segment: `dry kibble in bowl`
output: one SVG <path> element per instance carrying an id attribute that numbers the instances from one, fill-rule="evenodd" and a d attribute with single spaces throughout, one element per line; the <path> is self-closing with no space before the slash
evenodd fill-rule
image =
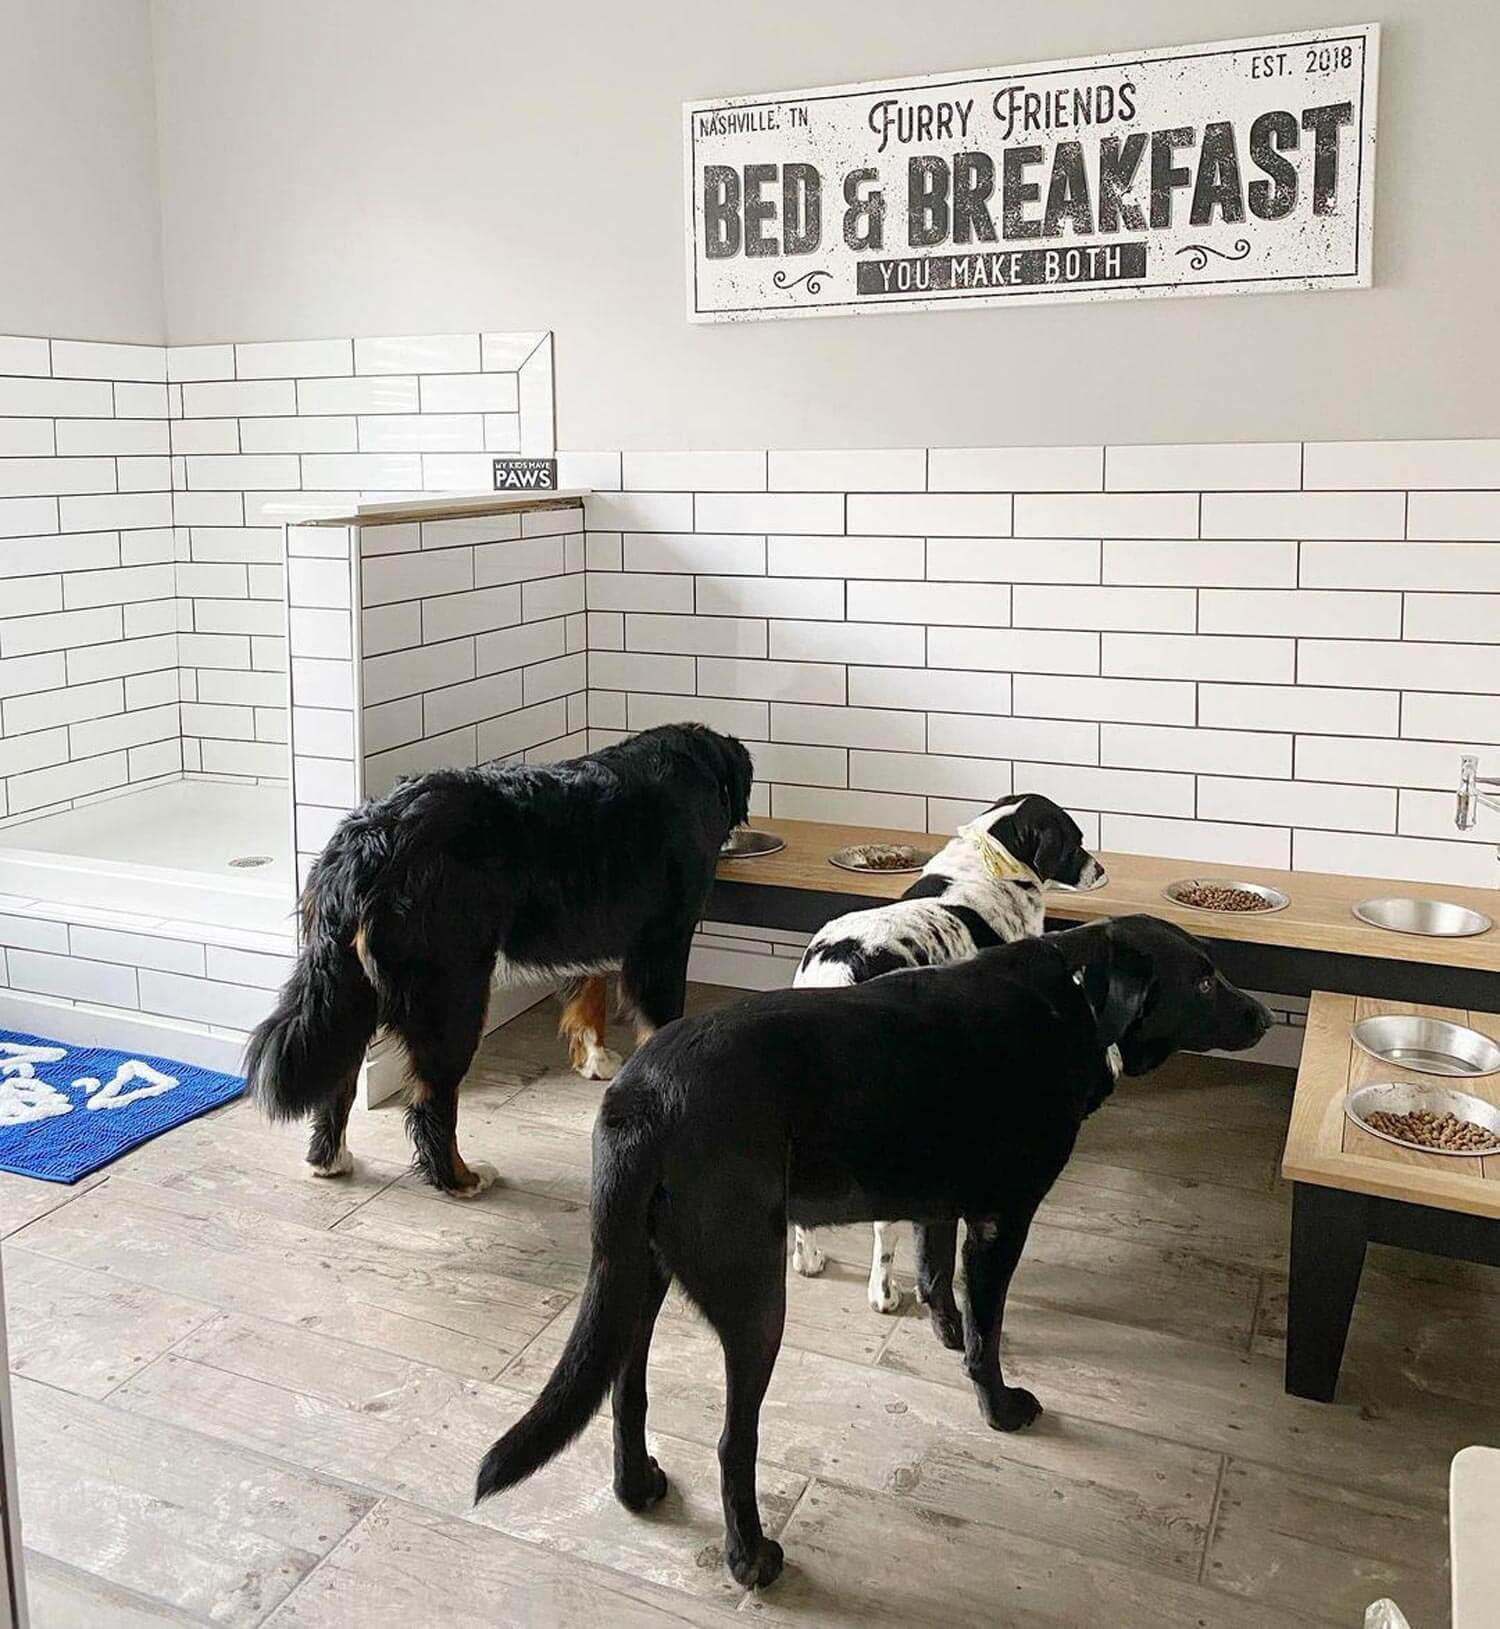
<path id="1" fill-rule="evenodd" d="M 908 869 L 918 862 L 918 857 L 912 848 L 900 845 L 875 844 L 858 845 L 850 854 L 851 860 L 865 869 L 878 870 Z"/>
<path id="2" fill-rule="evenodd" d="M 1248 889 L 1212 884 L 1193 884 L 1179 889 L 1176 896 L 1181 903 L 1201 909 L 1234 912 L 1253 912 L 1273 909 L 1272 901 Z"/>
<path id="3" fill-rule="evenodd" d="M 1384 1134 L 1426 1147 L 1453 1152 L 1500 1152 L 1500 1137 L 1477 1123 L 1459 1118 L 1451 1112 L 1420 1109 L 1402 1113 L 1380 1110 L 1369 1113 L 1365 1119 L 1369 1127 Z"/>

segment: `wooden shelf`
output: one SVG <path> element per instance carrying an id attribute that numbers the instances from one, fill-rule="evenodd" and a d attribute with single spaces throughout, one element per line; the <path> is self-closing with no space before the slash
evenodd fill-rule
<path id="1" fill-rule="evenodd" d="M 1425 938 L 1388 932 L 1353 917 L 1352 906 L 1363 898 L 1384 894 L 1446 899 L 1465 904 L 1493 918 L 1500 917 L 1500 891 L 1375 879 L 1311 872 L 1290 872 L 1131 855 L 1100 853 L 1111 880 L 1105 888 L 1084 894 L 1053 890 L 1047 894 L 1048 917 L 1077 922 L 1142 912 L 1169 920 L 1209 938 L 1500 974 L 1500 926 L 1469 939 Z M 767 857 L 720 862 L 716 876 L 722 881 L 851 896 L 850 909 L 862 898 L 873 903 L 898 898 L 914 880 L 911 874 L 849 874 L 827 863 L 830 852 L 854 842 L 903 841 L 934 852 L 950 839 L 945 835 L 802 821 L 756 819 L 751 825 L 785 837 L 787 849 Z M 1290 906 L 1275 913 L 1205 913 L 1168 901 L 1161 892 L 1171 880 L 1204 875 L 1227 876 L 1271 885 L 1290 895 Z"/>
<path id="2" fill-rule="evenodd" d="M 325 515 L 310 511 L 297 519 L 295 501 L 287 503 L 287 524 L 325 527 L 346 526 L 366 527 L 425 520 L 432 521 L 506 513 L 518 513 L 582 507 L 583 499 L 591 494 L 591 489 L 574 488 L 532 492 L 486 492 L 454 495 L 414 494 L 409 498 L 360 504 L 355 510 Z"/>

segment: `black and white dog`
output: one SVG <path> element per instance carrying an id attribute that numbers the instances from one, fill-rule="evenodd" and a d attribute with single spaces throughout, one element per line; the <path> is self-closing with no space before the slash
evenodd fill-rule
<path id="1" fill-rule="evenodd" d="M 842 988 L 902 968 L 942 965 L 968 959 L 987 947 L 1041 934 L 1044 924 L 1044 891 L 1054 885 L 1090 890 L 1108 883 L 1105 870 L 1084 846 L 1082 831 L 1064 809 L 1040 794 L 1019 794 L 1002 801 L 968 824 L 925 866 L 921 876 L 898 902 L 841 916 L 826 924 L 812 939 L 795 974 L 794 987 Z M 957 1341 L 958 1315 L 951 1287 L 957 1241 L 929 1234 L 918 1226 L 919 1288 L 946 1345 Z M 895 1313 L 901 1299 L 891 1276 L 898 1224 L 877 1221 L 868 1291 L 869 1304 L 881 1313 Z M 804 1276 L 818 1276 L 827 1262 L 812 1232 L 797 1228 L 792 1265 Z"/>
<path id="2" fill-rule="evenodd" d="M 474 1197 L 495 1179 L 493 1167 L 465 1165 L 456 1143 L 457 1091 L 480 1039 L 493 976 L 505 981 L 571 980 L 562 1026 L 581 1072 L 603 1075 L 604 972 L 619 969 L 621 993 L 642 1038 L 683 1013 L 689 947 L 725 837 L 746 818 L 753 763 L 741 742 L 695 724 L 656 727 L 592 754 L 553 765 L 444 770 L 412 778 L 345 817 L 311 871 L 302 899 L 303 948 L 274 1011 L 252 1034 L 245 1069 L 260 1103 L 273 1118 L 314 1117 L 308 1164 L 316 1175 L 335 1176 L 353 1168 L 344 1136 L 361 1063 L 376 1026 L 387 1026 L 405 1047 L 413 1082 L 408 1118 L 418 1166 L 431 1183 L 461 1197 Z"/>
<path id="3" fill-rule="evenodd" d="M 759 1412 L 781 1345 L 786 1302 L 786 1222 L 829 1224 L 896 1216 L 965 1223 L 964 1364 L 987 1424 L 1004 1432 L 1027 1427 L 1041 1410 L 1032 1392 L 1006 1382 L 999 1352 L 1006 1295 L 1035 1211 L 1070 1157 L 1081 1123 L 1115 1087 L 1114 1048 L 1126 1077 L 1150 1071 L 1178 1049 L 1245 1049 L 1270 1027 L 1270 1013 L 1220 976 L 1205 946 L 1177 926 L 1136 915 L 993 948 L 954 966 L 892 973 L 843 990 L 780 990 L 672 1024 L 637 1051 L 605 1094 L 594 1129 L 590 1270 L 567 1346 L 535 1403 L 488 1452 L 476 1480 L 480 1499 L 526 1478 L 576 1437 L 613 1386 L 615 1495 L 631 1511 L 657 1504 L 668 1484 L 645 1442 L 647 1364 L 655 1319 L 674 1276 L 717 1332 L 725 1354 L 727 1415 L 719 1446 L 727 1567 L 742 1586 L 766 1586 L 782 1569 L 782 1548 L 763 1533 L 755 1491 Z"/>

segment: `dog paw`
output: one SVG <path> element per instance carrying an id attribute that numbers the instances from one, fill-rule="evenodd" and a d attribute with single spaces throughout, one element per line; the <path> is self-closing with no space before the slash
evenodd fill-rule
<path id="1" fill-rule="evenodd" d="M 886 1315 L 893 1314 L 898 1311 L 901 1304 L 901 1293 L 889 1277 L 879 1279 L 873 1276 L 868 1284 L 867 1298 L 873 1310 Z"/>
<path id="2" fill-rule="evenodd" d="M 309 1177 L 321 1179 L 349 1175 L 354 1169 L 354 1158 L 347 1146 L 341 1146 L 331 1162 L 325 1165 L 308 1162 L 306 1169 Z"/>
<path id="3" fill-rule="evenodd" d="M 768 1586 L 781 1574 L 784 1564 L 784 1553 L 780 1544 L 771 1539 L 762 1537 L 753 1549 L 745 1550 L 729 1546 L 725 1553 L 726 1565 L 737 1583 L 748 1589 L 756 1589 Z"/>
<path id="4" fill-rule="evenodd" d="M 960 1316 L 955 1308 L 929 1307 L 929 1314 L 932 1327 L 936 1337 L 942 1346 L 950 1350 L 962 1350 L 964 1343 Z"/>
<path id="5" fill-rule="evenodd" d="M 659 1503 L 668 1490 L 668 1481 L 654 1457 L 648 1456 L 643 1467 L 628 1476 L 617 1476 L 614 1483 L 615 1497 L 631 1513 L 642 1513 Z"/>
<path id="6" fill-rule="evenodd" d="M 816 1244 L 799 1239 L 794 1246 L 792 1257 L 793 1268 L 800 1275 L 806 1277 L 816 1277 L 824 1272 L 827 1262 L 826 1253 Z"/>
<path id="7" fill-rule="evenodd" d="M 613 1079 L 622 1065 L 622 1057 L 612 1050 L 601 1046 L 594 1046 L 589 1048 L 582 1064 L 577 1067 L 577 1073 L 584 1079 L 603 1081 Z"/>
<path id="8" fill-rule="evenodd" d="M 1023 1388 L 1004 1388 L 998 1393 L 981 1394 L 981 1408 L 987 1423 L 994 1429 L 1006 1432 L 1015 1432 L 1029 1427 L 1043 1412 L 1041 1403 L 1033 1394 Z"/>
<path id="9" fill-rule="evenodd" d="M 468 1167 L 473 1181 L 467 1185 L 447 1190 L 451 1196 L 459 1199 L 470 1200 L 477 1198 L 498 1181 L 498 1171 L 494 1166 L 483 1162 L 477 1162 Z"/>

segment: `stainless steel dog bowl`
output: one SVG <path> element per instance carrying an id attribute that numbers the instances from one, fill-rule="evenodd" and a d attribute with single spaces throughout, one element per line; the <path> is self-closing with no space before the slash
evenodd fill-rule
<path id="1" fill-rule="evenodd" d="M 1375 1111 L 1402 1114 L 1424 1109 L 1437 1113 L 1450 1112 L 1457 1118 L 1475 1123 L 1500 1137 L 1500 1108 L 1477 1097 L 1451 1088 L 1398 1082 L 1381 1082 L 1350 1089 L 1345 1096 L 1345 1112 L 1349 1119 L 1370 1135 L 1418 1151 L 1456 1157 L 1481 1157 L 1486 1150 L 1459 1150 L 1436 1148 L 1379 1130 L 1370 1125 L 1367 1117 Z"/>
<path id="2" fill-rule="evenodd" d="M 1362 1050 L 1379 1060 L 1421 1073 L 1451 1077 L 1474 1078 L 1500 1072 L 1500 1044 L 1475 1030 L 1446 1021 L 1412 1014 L 1387 1014 L 1364 1019 L 1351 1026 L 1351 1038 Z"/>
<path id="3" fill-rule="evenodd" d="M 1378 896 L 1362 900 L 1352 907 L 1354 916 L 1367 923 L 1394 932 L 1415 935 L 1441 937 L 1463 937 L 1486 933 L 1493 925 L 1492 920 L 1482 913 L 1451 902 L 1395 896 Z"/>
<path id="4" fill-rule="evenodd" d="M 1185 908 L 1202 911 L 1208 914 L 1243 915 L 1261 915 L 1283 910 L 1290 904 L 1289 896 L 1277 889 L 1267 885 L 1230 878 L 1212 877 L 1193 877 L 1174 880 L 1163 889 L 1163 897 Z M 1252 894 L 1268 902 L 1263 909 L 1250 911 L 1227 911 L 1220 908 L 1197 904 L 1184 897 L 1189 889 L 1212 887 L 1241 890 Z"/>
<path id="5" fill-rule="evenodd" d="M 838 849 L 829 855 L 829 863 L 841 869 L 866 874 L 902 874 L 920 871 L 933 856 L 932 852 L 919 850 L 912 845 L 874 842 L 852 845 Z M 870 864 L 869 859 L 872 854 L 890 855 L 902 859 L 900 864 Z"/>
<path id="6" fill-rule="evenodd" d="M 734 830 L 721 848 L 720 853 L 721 858 L 738 859 L 761 857 L 781 851 L 786 847 L 785 839 L 772 832 L 756 830 L 749 827 L 739 827 Z"/>

